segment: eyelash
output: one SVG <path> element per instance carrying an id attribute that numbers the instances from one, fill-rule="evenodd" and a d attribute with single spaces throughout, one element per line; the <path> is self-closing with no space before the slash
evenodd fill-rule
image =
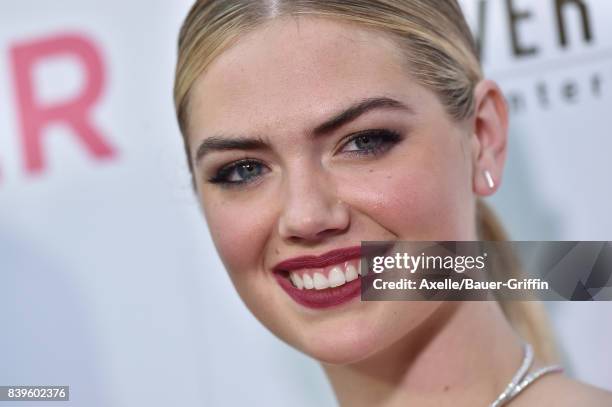
<path id="1" fill-rule="evenodd" d="M 208 182 L 214 184 L 218 184 L 224 187 L 231 187 L 243 185 L 254 181 L 229 181 L 228 179 L 231 174 L 241 166 L 252 165 L 263 165 L 259 161 L 251 159 L 243 159 L 227 165 L 220 168 L 215 175 L 208 180 Z"/>
<path id="2" fill-rule="evenodd" d="M 342 143 L 342 149 L 350 144 L 356 142 L 362 137 L 368 137 L 379 141 L 379 144 L 369 149 L 347 151 L 344 153 L 354 156 L 364 157 L 371 156 L 377 156 L 388 151 L 396 144 L 401 141 L 402 137 L 398 132 L 386 129 L 374 129 L 363 131 L 350 135 L 345 143 Z M 257 160 L 247 158 L 231 163 L 220 168 L 215 175 L 208 180 L 209 183 L 218 184 L 223 187 L 239 187 L 254 182 L 254 180 L 230 181 L 228 179 L 231 174 L 241 166 L 252 165 L 264 165 Z M 254 179 L 260 178 L 255 176 Z"/>
<path id="3" fill-rule="evenodd" d="M 402 139 L 401 135 L 396 131 L 385 129 L 373 129 L 355 133 L 349 136 L 347 141 L 341 145 L 343 148 L 363 137 L 370 137 L 379 140 L 381 144 L 367 150 L 363 150 L 347 151 L 347 153 L 351 155 L 368 156 L 375 156 L 383 153 L 389 150 Z"/>

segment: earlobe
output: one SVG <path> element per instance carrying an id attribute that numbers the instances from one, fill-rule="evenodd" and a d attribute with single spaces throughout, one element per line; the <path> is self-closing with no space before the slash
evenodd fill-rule
<path id="1" fill-rule="evenodd" d="M 481 170 L 476 170 L 474 174 L 473 185 L 473 192 L 480 196 L 488 196 L 494 194 L 497 190 L 499 186 L 499 180 L 493 172 L 486 168 Z"/>
<path id="2" fill-rule="evenodd" d="M 491 174 L 490 171 L 486 170 L 483 171 L 485 172 L 483 172 L 487 182 L 488 186 L 490 189 L 494 189 L 495 187 L 495 183 Z"/>

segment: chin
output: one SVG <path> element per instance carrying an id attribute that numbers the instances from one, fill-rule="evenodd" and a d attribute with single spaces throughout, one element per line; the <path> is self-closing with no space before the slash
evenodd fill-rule
<path id="1" fill-rule="evenodd" d="M 379 351 L 383 345 L 372 332 L 341 332 L 329 337 L 325 339 L 318 339 L 307 344 L 302 349 L 303 352 L 322 363 L 337 365 L 343 365 L 355 363 L 365 359 Z"/>
<path id="2" fill-rule="evenodd" d="M 384 328 L 385 324 L 375 320 L 373 322 L 362 316 L 361 318 L 339 319 L 333 318 L 327 321 L 320 321 L 317 326 L 302 327 L 301 332 L 294 332 L 299 337 L 292 343 L 297 349 L 320 362 L 325 364 L 344 365 L 359 362 L 380 351 L 393 342 L 395 336 L 403 335 L 396 328 L 394 332 Z"/>
<path id="3" fill-rule="evenodd" d="M 368 310 L 362 309 L 358 318 L 351 318 L 347 320 L 334 319 L 324 322 L 317 328 L 312 327 L 303 329 L 299 334 L 298 349 L 322 363 L 338 365 L 344 365 L 360 362 L 382 352 L 402 340 L 412 335 L 418 335 L 421 327 L 426 328 L 434 317 L 441 304 L 434 302 L 419 301 L 420 302 L 388 302 L 368 303 L 373 307 Z"/>

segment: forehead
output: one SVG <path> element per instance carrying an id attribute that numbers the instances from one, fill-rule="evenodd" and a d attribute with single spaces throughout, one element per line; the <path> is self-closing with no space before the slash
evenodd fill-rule
<path id="1" fill-rule="evenodd" d="M 201 139 L 211 132 L 247 133 L 283 130 L 291 133 L 304 131 L 348 104 L 369 97 L 390 96 L 417 103 L 422 93 L 408 75 L 401 51 L 391 39 L 379 33 L 332 20 L 309 17 L 284 17 L 272 21 L 241 38 L 238 42 L 219 56 L 197 80 L 191 93 L 189 131 L 191 138 Z"/>

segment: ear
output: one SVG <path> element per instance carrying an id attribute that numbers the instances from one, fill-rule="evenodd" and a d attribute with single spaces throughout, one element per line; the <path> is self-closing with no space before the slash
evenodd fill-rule
<path id="1" fill-rule="evenodd" d="M 480 196 L 492 195 L 500 187 L 507 151 L 508 127 L 508 107 L 502 92 L 498 85 L 490 80 L 483 80 L 476 85 L 474 92 L 475 100 L 475 110 L 473 118 L 473 125 L 474 133 L 472 137 L 473 179 L 473 192 Z M 486 172 L 490 173 L 491 179 L 487 179 Z M 495 186 L 489 185 L 491 180 Z"/>

